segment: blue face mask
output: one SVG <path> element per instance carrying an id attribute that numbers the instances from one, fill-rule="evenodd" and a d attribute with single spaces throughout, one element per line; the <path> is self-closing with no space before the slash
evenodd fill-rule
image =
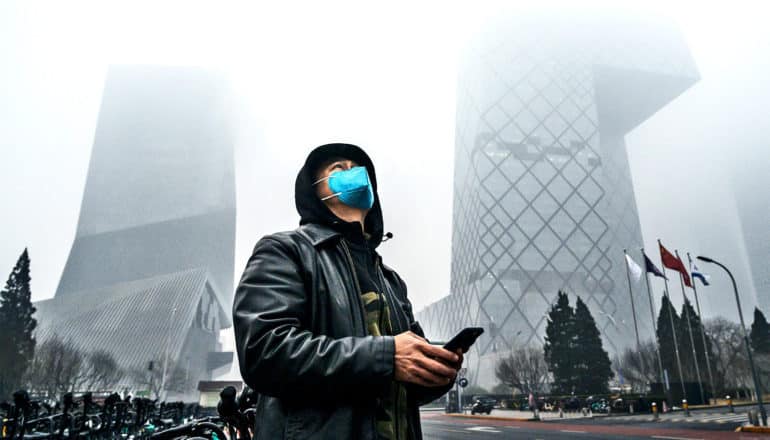
<path id="1" fill-rule="evenodd" d="M 332 197 L 338 197 L 341 202 L 349 206 L 361 209 L 369 209 L 373 206 L 374 200 L 374 192 L 365 166 L 357 166 L 348 170 L 338 171 L 313 183 L 314 186 L 324 180 L 329 180 L 329 188 L 334 193 L 321 199 L 326 200 Z"/>

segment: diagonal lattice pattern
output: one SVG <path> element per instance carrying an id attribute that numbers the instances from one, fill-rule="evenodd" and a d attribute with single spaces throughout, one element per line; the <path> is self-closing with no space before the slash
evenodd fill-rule
<path id="1" fill-rule="evenodd" d="M 494 363 L 479 363 L 519 346 L 542 344 L 547 312 L 560 289 L 581 297 L 592 311 L 609 351 L 614 351 L 633 342 L 633 326 L 622 250 L 626 247 L 634 259 L 640 261 L 641 232 L 624 141 L 625 127 L 606 122 L 623 119 L 605 117 L 607 104 L 597 99 L 603 81 L 597 74 L 597 65 L 624 65 L 623 60 L 612 58 L 615 51 L 624 59 L 636 59 L 624 49 L 633 48 L 640 59 L 624 64 L 645 69 L 681 53 L 656 52 L 631 38 L 607 39 L 603 29 L 577 34 L 525 20 L 499 34 L 489 33 L 467 54 L 459 83 L 456 133 L 451 294 L 418 314 L 430 337 L 445 339 L 468 325 L 481 325 L 488 330 L 476 344 L 471 356 L 471 380 L 490 373 Z M 642 283 L 634 285 L 635 302 L 647 301 Z M 650 336 L 649 318 L 640 319 L 640 332 Z M 686 69 L 686 63 L 674 63 L 669 73 Z"/>

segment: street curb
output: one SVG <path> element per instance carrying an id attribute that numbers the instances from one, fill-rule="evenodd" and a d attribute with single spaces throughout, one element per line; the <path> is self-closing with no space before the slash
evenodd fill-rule
<path id="1" fill-rule="evenodd" d="M 741 426 L 737 428 L 736 428 L 735 432 L 739 432 L 760 433 L 770 433 L 770 427 L 756 426 Z"/>
<path id="2" fill-rule="evenodd" d="M 446 414 L 447 416 L 459 418 L 464 418 L 484 420 L 503 421 L 541 421 L 540 419 L 530 418 L 523 418 L 491 416 L 472 415 L 464 414 Z"/>

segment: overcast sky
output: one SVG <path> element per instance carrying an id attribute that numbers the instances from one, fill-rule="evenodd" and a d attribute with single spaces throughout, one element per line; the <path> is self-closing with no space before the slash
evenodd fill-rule
<path id="1" fill-rule="evenodd" d="M 262 235 L 295 227 L 297 219 L 293 203 L 293 183 L 296 172 L 311 147 L 332 141 L 354 142 L 367 149 L 377 166 L 386 227 L 396 237 L 379 248 L 387 263 L 401 273 L 410 287 L 410 296 L 417 310 L 449 293 L 456 70 L 457 50 L 485 17 L 503 12 L 502 2 L 475 2 L 461 7 L 447 2 L 388 2 L 388 8 L 365 6 L 358 2 L 271 2 L 278 5 L 174 2 L 0 2 L 0 269 L 3 281 L 25 246 L 30 250 L 34 301 L 53 296 L 74 237 L 107 65 L 125 63 L 213 66 L 230 74 L 242 105 L 236 154 L 238 205 L 235 279 L 239 277 L 253 245 Z M 729 183 L 736 152 L 750 156 L 769 145 L 767 106 L 770 101 L 770 15 L 760 2 L 733 2 L 721 7 L 695 2 L 644 2 L 625 4 L 624 8 L 660 14 L 677 21 L 690 47 L 703 79 L 626 137 L 645 245 L 655 253 L 657 237 L 670 247 L 713 256 L 733 265 L 749 308 L 755 300 Z M 713 273 L 716 286 L 702 295 L 705 315 L 720 313 L 736 320 L 728 283 L 720 273 Z M 768 188 L 757 188 L 757 197 L 770 197 Z"/>

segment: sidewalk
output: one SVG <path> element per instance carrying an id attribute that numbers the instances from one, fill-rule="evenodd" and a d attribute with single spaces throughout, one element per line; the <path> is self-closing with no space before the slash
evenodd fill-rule
<path id="1" fill-rule="evenodd" d="M 482 414 L 471 415 L 467 408 L 465 414 L 449 414 L 450 416 L 459 417 L 470 417 L 482 419 L 486 418 L 523 421 L 534 420 L 534 416 L 532 411 L 524 411 L 505 409 L 493 409 L 490 415 Z M 539 414 L 540 420 L 544 421 L 557 420 L 586 418 L 599 417 L 606 417 L 606 414 L 589 413 L 584 417 L 581 412 L 564 412 L 561 418 L 558 411 L 541 411 Z"/>

